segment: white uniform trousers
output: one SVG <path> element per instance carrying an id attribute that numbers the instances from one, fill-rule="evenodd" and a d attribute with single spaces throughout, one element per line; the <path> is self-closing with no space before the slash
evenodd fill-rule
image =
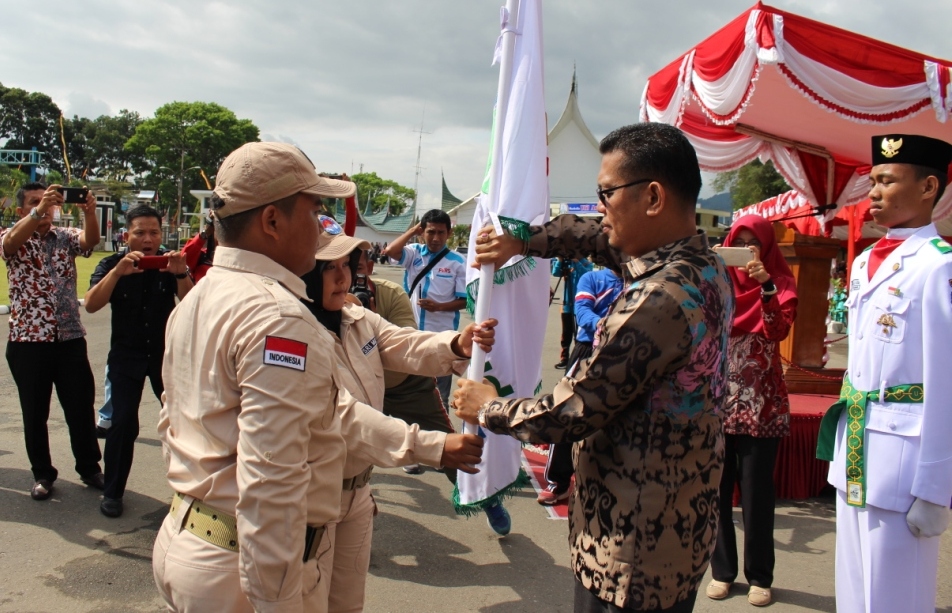
<path id="1" fill-rule="evenodd" d="M 837 490 L 835 576 L 837 613 L 934 613 L 935 607 L 940 538 L 916 538 L 908 529 L 905 513 L 885 510 L 871 506 L 860 508 L 848 505 L 844 491 Z"/>
<path id="2" fill-rule="evenodd" d="M 213 545 L 182 529 L 181 523 L 168 513 L 159 531 L 153 549 L 153 572 L 155 582 L 171 613 L 254 613 L 254 609 L 241 589 L 238 565 L 238 553 Z M 316 560 L 312 559 L 304 565 L 302 576 L 303 609 L 309 613 L 327 613 L 326 601 L 319 598 L 320 575 Z"/>

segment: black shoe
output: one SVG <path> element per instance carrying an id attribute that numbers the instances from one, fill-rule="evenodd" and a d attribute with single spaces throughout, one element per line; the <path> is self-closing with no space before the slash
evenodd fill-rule
<path id="1" fill-rule="evenodd" d="M 33 485 L 30 494 L 32 499 L 38 501 L 47 500 L 52 495 L 53 485 L 51 481 L 46 479 L 39 479 Z"/>
<path id="2" fill-rule="evenodd" d="M 105 439 L 107 435 L 108 431 L 108 429 L 97 425 L 96 428 L 96 434 L 97 438 L 101 439 Z"/>
<path id="3" fill-rule="evenodd" d="M 554 365 L 555 370 L 556 369 L 565 369 L 567 366 L 567 362 L 564 358 Z"/>
<path id="4" fill-rule="evenodd" d="M 108 498 L 104 496 L 100 505 L 100 510 L 103 515 L 113 518 L 117 518 L 121 516 L 123 512 L 123 502 L 121 498 L 117 499 Z"/>
<path id="5" fill-rule="evenodd" d="M 104 490 L 105 485 L 104 482 L 104 474 L 100 472 L 86 477 L 81 477 L 81 482 L 89 487 L 100 490 Z"/>

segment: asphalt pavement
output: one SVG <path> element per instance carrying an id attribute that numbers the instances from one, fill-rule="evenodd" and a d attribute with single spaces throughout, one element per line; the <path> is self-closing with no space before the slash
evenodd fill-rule
<path id="1" fill-rule="evenodd" d="M 0 366 L 0 612 L 150 612 L 166 610 L 151 579 L 151 551 L 156 532 L 167 512 L 170 496 L 155 428 L 159 404 L 150 391 L 144 392 L 140 413 L 142 425 L 121 519 L 108 519 L 98 512 L 99 492 L 83 486 L 74 471 L 60 403 L 54 397 L 49 425 L 54 461 L 61 473 L 52 499 L 40 503 L 30 499 L 31 476 L 22 438 L 22 425 L 16 389 L 6 365 Z M 529 489 L 519 492 L 507 505 L 513 519 L 513 533 L 501 539 L 488 528 L 484 517 L 464 518 L 455 515 L 449 500 L 453 489 L 442 474 L 429 470 L 417 477 L 395 470 L 376 470 L 371 485 L 378 506 L 365 611 L 372 613 L 469 612 L 492 613 L 566 613 L 572 610 L 573 576 L 569 568 L 566 521 L 550 520 Z M 778 501 L 776 527 L 777 557 L 773 612 L 834 611 L 834 505 L 831 497 L 794 502 Z M 83 314 L 93 371 L 99 386 L 97 401 L 102 401 L 102 380 L 109 340 L 109 313 L 107 309 L 93 315 Z M 559 303 L 550 306 L 543 369 L 544 389 L 551 390 L 561 373 L 551 366 L 558 360 Z M 938 610 L 952 613 L 952 552 L 947 538 L 943 539 Z M 742 585 L 725 601 L 715 602 L 699 595 L 696 612 L 751 611 Z M 400 269 L 381 266 L 377 273 L 394 280 L 403 278 Z M 840 343 L 833 345 L 831 365 L 842 359 L 845 351 Z"/>

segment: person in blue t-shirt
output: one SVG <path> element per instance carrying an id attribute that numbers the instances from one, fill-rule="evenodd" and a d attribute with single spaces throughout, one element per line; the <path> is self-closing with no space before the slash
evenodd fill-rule
<path id="1" fill-rule="evenodd" d="M 451 220 L 445 212 L 434 208 L 426 213 L 418 226 L 411 227 L 401 236 L 390 243 L 384 252 L 391 261 L 405 268 L 404 287 L 410 299 L 418 329 L 428 331 L 438 332 L 458 329 L 460 310 L 466 306 L 466 263 L 464 257 L 448 248 L 447 240 L 451 231 Z M 449 406 L 448 401 L 451 390 L 452 379 L 451 375 L 437 378 L 437 384 L 444 408 Z M 422 236 L 425 241 L 421 244 L 407 244 L 412 238 Z"/>
<path id="2" fill-rule="evenodd" d="M 581 276 L 594 268 L 592 262 L 586 258 L 578 260 L 565 260 L 559 258 L 551 260 L 551 276 L 563 278 L 563 302 L 561 318 L 562 327 L 560 360 L 554 367 L 558 369 L 563 369 L 568 365 L 572 341 L 576 333 L 577 328 L 574 301 L 578 282 Z"/>
<path id="3" fill-rule="evenodd" d="M 597 325 L 607 314 L 611 306 L 622 292 L 624 285 L 620 274 L 608 268 L 586 272 L 580 276 L 574 300 L 575 317 L 578 327 L 575 347 L 567 361 L 566 375 L 575 368 L 578 362 L 591 356 Z M 573 472 L 572 443 L 558 443 L 549 446 L 549 454 L 544 475 L 547 482 L 546 487 L 537 498 L 537 502 L 544 505 L 553 505 L 568 498 L 570 494 L 570 485 Z"/>

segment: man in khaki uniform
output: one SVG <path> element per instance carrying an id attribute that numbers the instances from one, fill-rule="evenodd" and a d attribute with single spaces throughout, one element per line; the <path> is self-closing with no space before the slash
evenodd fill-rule
<path id="1" fill-rule="evenodd" d="M 302 303 L 307 291 L 299 277 L 314 268 L 321 197 L 347 197 L 354 193 L 354 184 L 321 178 L 308 158 L 294 146 L 280 143 L 248 143 L 229 155 L 220 167 L 212 201 L 219 243 L 213 267 L 203 280 L 172 313 L 168 324 L 163 379 L 168 382 L 159 427 L 174 495 L 172 507 L 158 535 L 153 552 L 154 578 L 171 611 L 234 612 L 269 611 L 326 611 L 316 596 L 319 579 L 316 557 L 326 523 L 338 517 L 345 451 L 337 409 L 339 385 L 332 338 Z"/>

